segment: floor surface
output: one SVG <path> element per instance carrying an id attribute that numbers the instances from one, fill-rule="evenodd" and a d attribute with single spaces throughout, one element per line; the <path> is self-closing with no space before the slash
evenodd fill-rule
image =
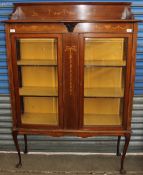
<path id="1" fill-rule="evenodd" d="M 0 175 L 93 175 L 117 175 L 119 174 L 120 164 L 120 157 L 115 156 L 91 155 L 44 155 L 22 154 L 22 164 L 23 164 L 21 168 L 15 168 L 15 163 L 17 162 L 18 158 L 17 159 L 17 154 L 11 153 L 8 154 L 2 153 L 0 155 Z M 143 156 L 128 156 L 126 157 L 125 166 L 126 171 L 127 169 L 127 174 L 132 175 L 143 175 Z"/>

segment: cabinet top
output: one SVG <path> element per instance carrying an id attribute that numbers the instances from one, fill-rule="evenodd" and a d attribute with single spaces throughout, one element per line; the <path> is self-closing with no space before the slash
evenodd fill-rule
<path id="1" fill-rule="evenodd" d="M 135 22 L 138 20 L 134 20 L 133 14 L 131 12 L 131 3 L 117 2 L 85 2 L 56 2 L 46 3 L 48 2 L 45 2 L 41 3 L 15 3 L 14 6 L 14 10 L 10 17 L 10 19 L 4 22 L 57 22 L 84 22 L 88 21 L 89 22 L 96 21 L 103 22 L 101 21 L 118 22 Z"/>

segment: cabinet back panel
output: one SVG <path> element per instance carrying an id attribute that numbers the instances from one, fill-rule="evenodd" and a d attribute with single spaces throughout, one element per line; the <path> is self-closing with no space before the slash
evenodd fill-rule
<path id="1" fill-rule="evenodd" d="M 27 124 L 48 125 L 58 125 L 58 99 L 53 97 L 54 98 L 50 97 L 23 97 L 23 107 L 24 111 L 21 116 L 22 122 L 23 124 Z"/>
<path id="2" fill-rule="evenodd" d="M 57 98 L 53 97 L 26 97 L 22 98 L 24 99 L 24 112 L 33 113 L 58 113 L 58 103 Z"/>
<path id="3" fill-rule="evenodd" d="M 104 125 L 121 125 L 122 117 L 122 112 L 121 114 L 122 108 L 121 110 L 122 104 L 120 98 L 85 98 L 84 101 L 84 125 Z"/>
<path id="4" fill-rule="evenodd" d="M 123 45 L 124 39 L 122 38 L 85 38 L 85 60 L 123 60 L 123 49 L 124 43 Z"/>
<path id="5" fill-rule="evenodd" d="M 47 67 L 43 66 L 45 67 L 35 66 L 25 66 L 21 68 L 22 70 L 22 85 L 25 86 L 31 86 L 48 87 L 56 87 L 58 86 L 57 69 L 56 67 Z"/>
<path id="6" fill-rule="evenodd" d="M 118 88 L 116 87 L 120 88 L 123 87 L 123 81 L 122 72 L 123 72 L 122 68 L 111 68 L 99 67 L 101 68 L 97 67 L 88 67 L 84 69 L 84 86 L 85 88 L 102 87 L 113 87 Z"/>
<path id="7" fill-rule="evenodd" d="M 119 114 L 120 110 L 120 98 L 84 98 L 84 113 L 97 114 L 112 114 L 110 115 L 116 114 L 114 115 Z"/>
<path id="8" fill-rule="evenodd" d="M 87 126 L 110 126 L 119 125 L 117 126 L 121 125 L 122 122 L 120 121 L 122 121 L 120 116 L 118 115 L 95 115 L 91 114 L 91 115 L 86 114 L 84 118 L 84 125 Z"/>
<path id="9" fill-rule="evenodd" d="M 23 124 L 27 124 L 36 125 L 34 124 L 39 125 L 58 125 L 58 119 L 57 114 L 51 113 L 52 114 L 46 113 L 48 114 L 38 113 L 39 114 L 33 113 L 26 113 L 22 115 L 22 122 Z"/>
<path id="10" fill-rule="evenodd" d="M 29 60 L 34 59 L 48 59 L 52 60 L 57 59 L 57 43 L 55 39 L 40 39 L 36 38 L 38 39 L 20 39 L 20 59 L 31 59 Z"/>

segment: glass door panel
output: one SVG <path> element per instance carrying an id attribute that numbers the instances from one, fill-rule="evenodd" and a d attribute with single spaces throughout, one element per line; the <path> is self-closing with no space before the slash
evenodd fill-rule
<path id="1" fill-rule="evenodd" d="M 86 61 L 99 60 L 109 61 L 112 60 L 123 60 L 123 55 L 124 39 L 122 38 L 85 38 L 85 59 Z"/>
<path id="2" fill-rule="evenodd" d="M 48 61 L 52 63 L 52 61 L 55 65 L 57 61 L 57 40 L 53 38 L 25 38 L 18 40 L 18 43 L 20 47 L 20 55 L 19 61 L 23 62 L 33 61 L 33 62 L 36 61 L 37 63 L 41 61 L 41 62 L 49 64 L 48 63 Z"/>
<path id="3" fill-rule="evenodd" d="M 29 96 L 31 97 L 23 97 L 24 109 L 24 113 L 22 115 L 22 123 L 27 124 L 34 124 L 51 125 L 57 125 L 58 118 L 57 113 L 58 115 L 58 103 L 57 98 L 51 97 L 33 97 Z"/>
<path id="4" fill-rule="evenodd" d="M 18 52 L 17 59 L 17 64 L 19 67 L 19 94 L 21 97 L 21 107 L 22 105 L 21 114 L 21 119 L 23 124 L 42 125 L 58 125 L 59 121 L 58 116 L 58 76 L 57 53 L 57 43 L 58 43 L 56 38 L 23 38 L 18 40 L 17 41 L 17 46 Z"/>
<path id="5" fill-rule="evenodd" d="M 98 98 L 85 98 L 84 101 L 84 125 L 121 125 L 122 117 L 121 118 L 122 112 L 122 103 L 120 98 L 104 98 L 100 97 Z"/>
<path id="6" fill-rule="evenodd" d="M 122 124 L 123 112 L 123 108 L 124 86 L 124 81 L 125 71 L 124 69 L 126 65 L 126 59 L 124 53 L 124 49 L 125 45 L 124 42 L 124 38 L 85 38 L 85 42 L 84 65 L 84 121 L 84 126 L 95 126 L 93 125 L 101 126 L 105 125 L 110 126 L 110 125 L 114 126 L 118 126 Z"/>
<path id="7" fill-rule="evenodd" d="M 106 97 L 123 97 L 124 93 L 123 69 L 119 67 L 115 68 L 116 67 L 97 67 L 93 66 L 95 67 L 85 67 L 84 72 L 84 96 L 87 97 L 99 97 L 97 96 Z"/>
<path id="8" fill-rule="evenodd" d="M 32 92 L 30 93 L 34 93 L 35 92 L 38 96 L 38 93 L 42 95 L 50 95 L 55 94 L 57 97 L 58 93 L 58 84 L 57 71 L 57 67 L 51 66 L 52 67 L 44 66 L 24 66 L 21 68 L 22 82 L 22 87 L 20 89 L 20 93 L 22 90 L 23 94 L 26 90 L 28 93 L 28 90 Z"/>

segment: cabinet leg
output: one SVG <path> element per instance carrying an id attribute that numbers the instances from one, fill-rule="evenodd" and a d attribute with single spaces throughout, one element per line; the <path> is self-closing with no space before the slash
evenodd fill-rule
<path id="1" fill-rule="evenodd" d="M 117 145 L 117 153 L 116 154 L 117 156 L 121 156 L 120 149 L 120 144 L 121 136 L 118 136 Z"/>
<path id="2" fill-rule="evenodd" d="M 121 163 L 120 174 L 125 174 L 126 172 L 124 169 L 124 162 L 126 154 L 130 140 L 131 135 L 129 134 L 130 135 L 126 135 L 125 138 L 125 142 L 123 150 L 123 153 L 121 157 Z"/>
<path id="3" fill-rule="evenodd" d="M 24 140 L 25 146 L 24 151 L 25 155 L 28 151 L 27 146 L 27 136 L 28 135 L 24 134 Z"/>
<path id="4" fill-rule="evenodd" d="M 19 161 L 16 165 L 16 168 L 20 168 L 22 166 L 21 157 L 20 150 L 17 137 L 18 133 L 17 135 L 17 131 L 13 131 L 12 134 L 15 145 L 18 155 Z"/>

